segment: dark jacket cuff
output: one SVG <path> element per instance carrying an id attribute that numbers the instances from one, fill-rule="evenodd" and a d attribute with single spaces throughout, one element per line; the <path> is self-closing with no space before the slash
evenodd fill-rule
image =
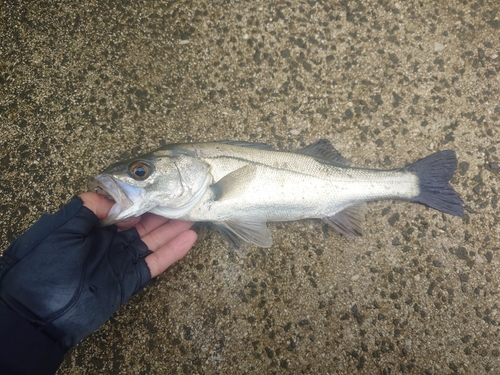
<path id="1" fill-rule="evenodd" d="M 63 361 L 64 353 L 63 349 L 47 336 L 36 328 L 30 323 L 1 302 L 0 302 L 0 374 L 25 375 L 39 374 L 42 375 L 53 375 L 57 370 Z"/>

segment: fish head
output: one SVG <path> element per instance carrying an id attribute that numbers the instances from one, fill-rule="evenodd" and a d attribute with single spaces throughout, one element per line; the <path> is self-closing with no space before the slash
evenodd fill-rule
<path id="1" fill-rule="evenodd" d="M 88 182 L 88 190 L 104 195 L 115 202 L 107 216 L 101 223 L 103 226 L 110 225 L 128 218 L 142 215 L 148 211 L 172 218 L 178 218 L 191 209 L 201 198 L 208 187 L 213 182 L 209 166 L 197 158 L 182 152 L 174 152 L 170 150 L 158 150 L 130 160 L 119 162 L 111 165 Z"/>

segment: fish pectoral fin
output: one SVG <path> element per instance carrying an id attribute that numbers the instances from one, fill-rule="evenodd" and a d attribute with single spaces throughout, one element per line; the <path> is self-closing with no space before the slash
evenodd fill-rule
<path id="1" fill-rule="evenodd" d="M 336 150 L 328 140 L 322 139 L 296 151 L 296 153 L 307 155 L 316 158 L 320 159 L 337 166 L 344 167 L 348 167 L 350 163 L 347 159 L 344 158 L 338 150 Z"/>
<path id="2" fill-rule="evenodd" d="M 349 206 L 341 211 L 329 217 L 322 218 L 323 221 L 331 226 L 341 233 L 350 238 L 354 238 L 362 235 L 362 225 L 365 218 L 365 214 L 367 206 L 366 202 L 359 203 Z"/>
<path id="3" fill-rule="evenodd" d="M 217 228 L 221 233 L 231 244 L 234 248 L 238 249 L 242 245 L 242 241 L 254 243 L 258 246 L 266 248 L 272 246 L 272 237 L 265 221 L 251 220 L 228 220 L 223 222 L 216 222 L 215 224 Z"/>
<path id="4" fill-rule="evenodd" d="M 226 175 L 211 187 L 214 193 L 215 199 L 217 201 L 224 199 L 228 199 L 232 197 L 240 197 L 244 195 L 252 180 L 255 178 L 257 169 L 255 165 L 249 164 L 234 171 Z"/>

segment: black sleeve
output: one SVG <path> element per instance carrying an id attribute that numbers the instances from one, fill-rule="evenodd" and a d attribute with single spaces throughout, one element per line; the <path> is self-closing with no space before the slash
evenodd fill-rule
<path id="1" fill-rule="evenodd" d="M 64 352 L 56 343 L 43 333 L 35 328 L 33 325 L 0 302 L 0 374 L 19 375 L 52 375 L 56 372 L 63 360 Z"/>

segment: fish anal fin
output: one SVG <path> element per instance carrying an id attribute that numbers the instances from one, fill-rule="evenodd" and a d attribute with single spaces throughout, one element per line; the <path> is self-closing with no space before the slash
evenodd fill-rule
<path id="1" fill-rule="evenodd" d="M 257 220 L 228 220 L 221 222 L 216 222 L 215 224 L 217 228 L 221 233 L 235 249 L 241 248 L 242 242 L 249 242 L 261 247 L 269 248 L 272 244 L 272 237 L 265 221 Z"/>
<path id="2" fill-rule="evenodd" d="M 342 167 L 348 167 L 350 163 L 347 159 L 344 158 L 338 150 L 336 150 L 328 140 L 323 139 L 315 142 L 303 148 L 296 151 L 298 153 L 314 157 L 335 165 Z"/>
<path id="3" fill-rule="evenodd" d="M 341 233 L 350 238 L 354 238 L 362 235 L 362 226 L 365 218 L 365 214 L 367 206 L 365 202 L 352 205 L 329 217 L 322 218 L 323 221 L 331 226 Z"/>
<path id="4" fill-rule="evenodd" d="M 255 165 L 249 164 L 234 171 L 221 178 L 218 182 L 211 186 L 215 196 L 215 200 L 228 199 L 232 197 L 240 197 L 244 195 L 250 184 L 255 177 L 257 169 Z"/>

